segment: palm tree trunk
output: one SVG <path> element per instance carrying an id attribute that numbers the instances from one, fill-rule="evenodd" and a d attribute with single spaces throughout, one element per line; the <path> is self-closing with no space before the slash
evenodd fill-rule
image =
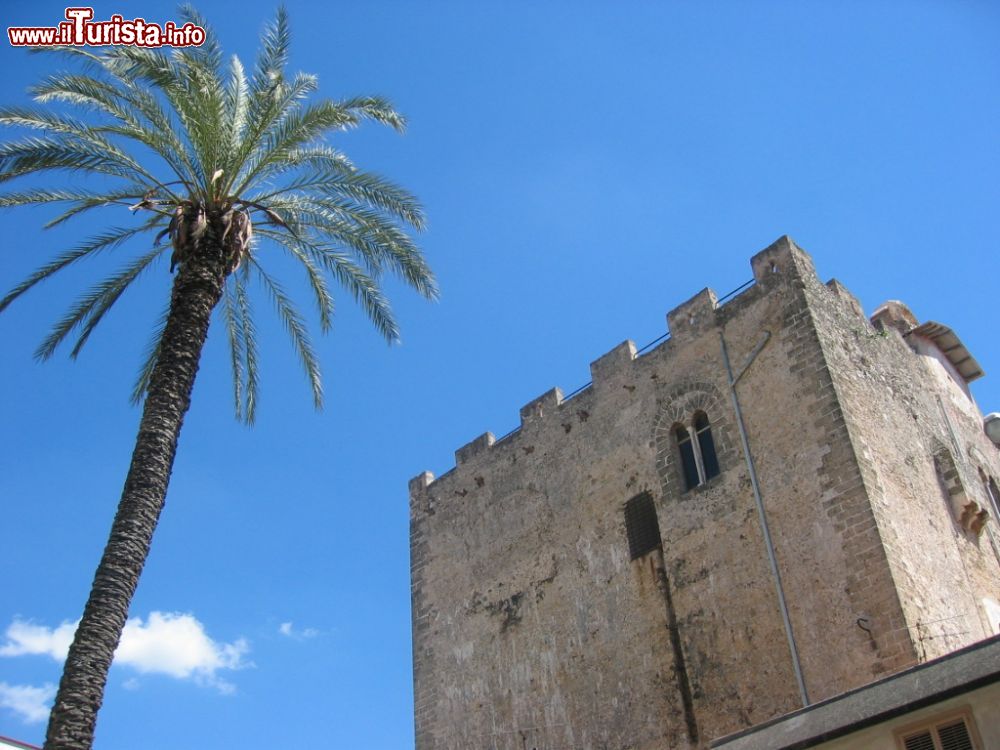
<path id="1" fill-rule="evenodd" d="M 94 579 L 85 610 L 70 647 L 47 730 L 44 750 L 90 750 L 110 665 L 127 619 L 130 604 L 149 551 L 152 537 L 163 507 L 183 419 L 188 409 L 202 349 L 207 338 L 211 314 L 222 295 L 225 276 L 222 247 L 212 227 L 197 248 L 181 266 L 173 285 L 171 304 L 155 367 L 150 381 L 132 459 L 111 533 Z"/>

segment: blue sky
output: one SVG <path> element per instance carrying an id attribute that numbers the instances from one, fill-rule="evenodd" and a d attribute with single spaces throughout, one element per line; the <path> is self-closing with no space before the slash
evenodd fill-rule
<path id="1" fill-rule="evenodd" d="M 331 336 L 320 340 L 328 405 L 316 414 L 294 356 L 263 300 L 258 304 L 265 361 L 258 425 L 250 431 L 235 422 L 220 331 L 210 335 L 157 537 L 132 608 L 132 630 L 111 674 L 96 747 L 291 747 L 412 748 L 407 480 L 425 469 L 441 474 L 453 465 L 453 451 L 487 429 L 499 436 L 516 426 L 519 407 L 556 384 L 567 393 L 589 380 L 588 363 L 627 337 L 641 346 L 665 332 L 665 313 L 707 285 L 722 295 L 750 278 L 749 257 L 786 232 L 812 254 L 822 278 L 840 278 L 869 311 L 887 298 L 903 299 L 919 317 L 952 325 L 989 374 L 972 389 L 984 412 L 1000 410 L 1000 365 L 995 322 L 1000 191 L 1000 46 L 1000 7 L 992 2 L 859 2 L 289 3 L 295 41 L 292 68 L 316 73 L 329 96 L 378 92 L 390 97 L 411 121 L 405 137 L 369 128 L 337 136 L 335 143 L 364 167 L 389 175 L 423 198 L 431 223 L 421 240 L 443 291 L 434 305 L 390 282 L 404 345 L 388 348 L 344 298 Z M 0 734 L 40 743 L 45 723 L 31 720 L 61 670 L 57 657 L 81 609 L 120 493 L 139 416 L 126 397 L 169 283 L 165 267 L 127 295 L 75 363 L 62 356 L 41 366 L 30 356 L 49 325 L 103 265 L 99 262 L 52 281 L 0 315 L 2 418 L 0 422 L 0 575 Z M 75 239 L 130 219 L 113 213 L 43 233 L 43 209 L 0 213 L 0 285 L 6 289 Z M 250 61 L 271 3 L 200 2 L 227 50 Z M 59 64 L 3 44 L 0 102 L 27 103 L 26 87 Z M 62 19 L 64 3 L 6 1 L 2 25 L 51 25 Z M 95 5 L 98 20 L 115 13 L 161 22 L 178 17 L 172 2 Z"/>

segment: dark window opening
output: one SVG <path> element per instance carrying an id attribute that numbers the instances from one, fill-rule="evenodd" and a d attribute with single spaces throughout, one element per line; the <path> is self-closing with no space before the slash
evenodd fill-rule
<path id="1" fill-rule="evenodd" d="M 713 437 L 707 415 L 703 412 L 698 412 L 694 419 L 694 426 L 701 455 L 704 472 L 704 477 L 706 481 L 718 475 L 720 470 Z"/>
<path id="2" fill-rule="evenodd" d="M 685 490 L 689 490 L 700 484 L 698 468 L 691 439 L 687 429 L 682 426 L 675 427 L 675 436 L 680 454 L 681 464 L 685 486 Z"/>
<path id="3" fill-rule="evenodd" d="M 631 560 L 634 560 L 652 551 L 661 547 L 661 538 L 653 498 L 649 493 L 643 493 L 629 500 L 625 506 L 625 521 Z"/>

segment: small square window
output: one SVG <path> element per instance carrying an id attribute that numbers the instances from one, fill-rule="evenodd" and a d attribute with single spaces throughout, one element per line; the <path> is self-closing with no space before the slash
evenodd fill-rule
<path id="1" fill-rule="evenodd" d="M 661 547 L 661 538 L 653 498 L 649 493 L 644 493 L 629 500 L 625 506 L 625 521 L 631 559 L 634 560 L 652 551 Z"/>

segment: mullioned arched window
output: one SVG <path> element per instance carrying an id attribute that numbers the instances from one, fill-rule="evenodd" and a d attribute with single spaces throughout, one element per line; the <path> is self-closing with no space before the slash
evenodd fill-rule
<path id="1" fill-rule="evenodd" d="M 676 424 L 673 429 L 676 446 L 680 456 L 680 463 L 684 481 L 685 490 L 689 490 L 706 482 L 720 473 L 719 462 L 709 419 L 704 411 L 694 412 L 690 425 Z"/>

